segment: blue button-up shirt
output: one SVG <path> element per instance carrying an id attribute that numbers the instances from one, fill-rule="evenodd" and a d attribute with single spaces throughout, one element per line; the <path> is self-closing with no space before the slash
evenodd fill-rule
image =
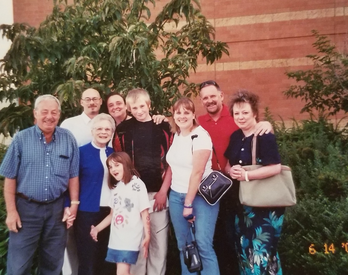
<path id="1" fill-rule="evenodd" d="M 56 127 L 51 143 L 47 143 L 42 132 L 36 125 L 17 133 L 8 149 L 6 154 L 0 167 L 0 174 L 7 178 L 16 179 L 17 187 L 16 192 L 22 193 L 30 198 L 40 201 L 48 201 L 53 200 L 61 196 L 68 188 L 69 179 L 78 176 L 79 170 L 79 150 L 75 139 L 68 130 Z"/>

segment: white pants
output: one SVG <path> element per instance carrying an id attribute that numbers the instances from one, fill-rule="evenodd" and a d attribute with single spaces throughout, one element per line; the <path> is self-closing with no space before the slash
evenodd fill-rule
<path id="1" fill-rule="evenodd" d="M 63 264 L 62 273 L 64 275 L 77 275 L 78 273 L 78 261 L 76 244 L 73 226 L 68 229 L 67 240 L 67 242 L 64 254 L 64 260 Z"/>
<path id="2" fill-rule="evenodd" d="M 131 274 L 142 275 L 165 275 L 166 267 L 166 262 L 168 242 L 168 235 L 169 221 L 168 208 L 159 212 L 152 212 L 150 215 L 150 224 L 151 226 L 150 231 L 151 237 L 149 247 L 149 251 L 148 258 L 144 260 L 143 253 L 143 249 L 140 250 L 139 256 L 136 265 L 131 265 Z M 148 195 L 149 195 L 149 200 L 151 201 L 156 193 L 151 191 Z"/>

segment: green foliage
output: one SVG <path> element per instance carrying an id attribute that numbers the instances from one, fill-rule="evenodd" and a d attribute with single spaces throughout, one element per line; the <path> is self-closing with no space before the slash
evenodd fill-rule
<path id="1" fill-rule="evenodd" d="M 347 251 L 342 247 L 342 243 L 348 242 L 348 205 L 347 201 L 348 189 L 348 143 L 347 128 L 340 130 L 329 123 L 325 117 L 319 117 L 316 121 L 312 119 L 304 121 L 300 124 L 295 121 L 291 129 L 286 129 L 284 124 L 275 124 L 268 112 L 266 115 L 273 123 L 280 153 L 282 158 L 282 163 L 289 165 L 292 169 L 297 193 L 298 205 L 287 209 L 279 249 L 284 274 L 304 274 L 308 275 L 345 274 L 348 267 Z M 315 255 L 308 252 L 312 243 L 316 251 Z M 335 250 L 333 255 L 329 250 L 330 244 L 334 244 Z M 329 253 L 325 254 L 325 243 Z"/>
<path id="2" fill-rule="evenodd" d="M 315 198 L 314 192 L 311 198 L 301 199 L 297 205 L 287 210 L 283 229 L 278 250 L 280 254 L 284 274 L 289 275 L 295 274 L 318 275 L 338 275 L 345 274 L 348 267 L 348 262 L 347 251 L 342 247 L 342 243 L 345 244 L 348 240 L 348 204 L 346 200 L 332 201 L 326 198 L 319 197 Z M 335 251 L 334 255 L 329 249 L 332 243 L 334 245 Z M 328 253 L 325 255 L 325 245 Z M 310 247 L 316 250 L 310 250 Z"/>
<path id="3" fill-rule="evenodd" d="M 24 24 L 0 25 L 1 34 L 13 42 L 3 61 L 0 77 L 0 101 L 8 99 L 11 103 L 18 98 L 23 106 L 11 106 L 0 111 L 0 133 L 13 135 L 16 130 L 26 128 L 32 124 L 32 113 L 28 111 L 38 95 L 49 93 L 56 95 L 63 103 L 62 119 L 79 113 L 79 99 L 84 88 L 93 87 L 99 90 L 103 97 L 113 89 L 123 93 L 134 87 L 141 87 L 149 91 L 154 113 L 165 113 L 176 99 L 182 94 L 190 96 L 198 93 L 196 84 L 188 81 L 189 73 L 196 70 L 198 58 L 203 58 L 207 64 L 211 64 L 228 52 L 226 43 L 214 40 L 215 31 L 213 27 L 201 13 L 198 0 L 170 0 L 154 18 L 150 9 L 155 5 L 156 0 L 119 0 L 75 0 L 73 5 L 69 5 L 63 0 L 56 0 L 52 13 L 37 29 Z"/>
<path id="4" fill-rule="evenodd" d="M 2 275 L 6 274 L 6 260 L 7 256 L 8 236 L 8 231 L 7 227 L 5 223 L 6 215 L 6 210 L 4 200 L 2 195 L 3 191 L 3 183 L 4 179 L 0 174 L 0 228 L 0 275 Z M 0 144 L 0 165 L 1 163 L 6 151 L 6 147 L 4 145 Z"/>
<path id="5" fill-rule="evenodd" d="M 317 31 L 312 31 L 317 40 L 313 45 L 319 54 L 308 55 L 307 57 L 313 61 L 313 68 L 309 70 L 300 70 L 286 73 L 289 78 L 294 79 L 299 83 L 291 86 L 288 90 L 283 93 L 288 97 L 299 98 L 305 102 L 305 105 L 300 112 L 307 112 L 312 114 L 314 109 L 322 113 L 328 112 L 329 115 L 333 115 L 340 111 L 348 112 L 348 58 L 346 54 L 339 53 L 335 46 L 331 44 L 330 40 L 326 36 L 320 35 Z"/>

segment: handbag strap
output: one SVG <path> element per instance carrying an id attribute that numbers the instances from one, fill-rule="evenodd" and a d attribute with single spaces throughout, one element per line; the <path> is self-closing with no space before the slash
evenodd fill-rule
<path id="1" fill-rule="evenodd" d="M 256 161 L 256 149 L 257 139 L 257 135 L 253 135 L 255 136 L 253 137 L 251 147 L 252 145 L 252 165 L 256 165 L 257 164 Z"/>
<path id="2" fill-rule="evenodd" d="M 190 227 L 191 234 L 193 242 L 194 241 L 196 241 L 195 236 L 195 225 L 194 221 L 191 223 L 189 224 L 191 224 Z"/>
<path id="3" fill-rule="evenodd" d="M 195 234 L 195 227 L 194 220 L 192 223 L 188 222 L 190 228 L 190 232 L 192 241 L 196 241 Z M 187 242 L 187 236 L 186 238 L 186 244 Z"/>
<path id="4" fill-rule="evenodd" d="M 222 171 L 221 166 L 218 159 L 214 146 L 212 147 L 213 151 L 213 152 L 215 156 L 217 163 L 217 164 L 219 171 Z"/>

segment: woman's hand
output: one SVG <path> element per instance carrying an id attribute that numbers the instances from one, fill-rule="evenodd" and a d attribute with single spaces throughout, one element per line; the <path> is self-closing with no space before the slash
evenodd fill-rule
<path id="1" fill-rule="evenodd" d="M 230 175 L 232 179 L 236 179 L 240 181 L 243 180 L 245 180 L 245 171 L 242 167 L 241 165 L 235 165 L 231 167 L 230 166 L 229 175 Z"/>
<path id="2" fill-rule="evenodd" d="M 192 207 L 190 208 L 184 208 L 183 212 L 183 216 L 187 221 L 191 223 L 195 220 L 195 216 L 193 216 L 193 209 Z M 191 217 L 193 218 L 188 218 Z"/>

